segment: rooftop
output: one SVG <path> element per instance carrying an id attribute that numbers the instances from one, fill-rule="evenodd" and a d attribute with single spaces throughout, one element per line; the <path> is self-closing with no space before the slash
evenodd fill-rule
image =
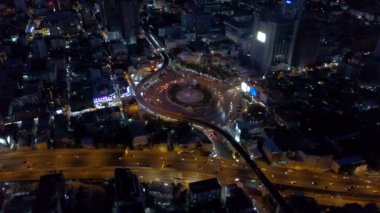
<path id="1" fill-rule="evenodd" d="M 221 190 L 221 187 L 217 179 L 216 178 L 212 178 L 212 179 L 203 180 L 203 181 L 194 182 L 189 184 L 189 190 L 194 194 L 207 192 L 213 190 Z"/>
<path id="2" fill-rule="evenodd" d="M 350 157 L 342 158 L 335 160 L 339 165 L 347 165 L 360 163 L 364 163 L 365 161 L 362 157 L 358 156 L 354 156 Z"/>

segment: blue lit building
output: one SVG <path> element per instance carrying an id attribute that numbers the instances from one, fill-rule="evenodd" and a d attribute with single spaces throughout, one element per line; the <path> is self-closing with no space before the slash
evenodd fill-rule
<path id="1" fill-rule="evenodd" d="M 302 7 L 303 5 L 303 1 L 305 0 L 283 0 L 282 7 L 282 15 L 288 18 L 296 18 L 296 16 L 301 14 Z"/>

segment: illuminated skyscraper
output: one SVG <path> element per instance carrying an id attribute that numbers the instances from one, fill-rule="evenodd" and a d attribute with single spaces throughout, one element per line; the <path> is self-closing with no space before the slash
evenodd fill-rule
<path id="1" fill-rule="evenodd" d="M 300 19 L 301 15 L 303 0 L 284 0 L 282 3 L 281 12 L 271 12 L 255 17 L 251 45 L 251 62 L 256 69 L 257 69 L 255 74 L 260 76 L 263 75 L 273 67 L 281 69 L 288 67 L 291 63 Z"/>
<path id="2" fill-rule="evenodd" d="M 251 45 L 251 61 L 255 68 L 257 68 L 257 75 L 265 75 L 266 71 L 270 70 L 271 66 L 285 64 L 290 64 L 291 60 L 291 56 L 294 47 L 293 42 L 295 22 L 281 19 L 275 19 L 264 17 L 256 17 L 254 23 L 253 36 Z"/>

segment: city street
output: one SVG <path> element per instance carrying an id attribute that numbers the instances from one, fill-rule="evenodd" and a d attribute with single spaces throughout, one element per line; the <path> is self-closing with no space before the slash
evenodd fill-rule
<path id="1" fill-rule="evenodd" d="M 160 147 L 141 151 L 130 151 L 125 155 L 123 150 L 118 149 L 114 150 L 106 149 L 77 149 L 75 150 L 67 149 L 44 151 L 20 152 L 9 153 L 1 155 L 0 160 L 3 166 L 0 176 L 0 181 L 33 180 L 39 179 L 41 175 L 54 171 L 63 171 L 66 178 L 113 178 L 113 173 L 102 172 L 105 171 L 110 171 L 117 167 L 127 167 L 137 171 L 137 174 L 144 177 L 144 180 L 149 181 L 159 178 L 164 180 L 171 181 L 177 178 L 186 182 L 201 180 L 210 177 L 218 176 L 219 180 L 226 183 L 233 182 L 237 173 L 249 174 L 248 170 L 243 168 L 243 165 L 237 164 L 232 161 L 227 160 L 211 159 L 186 152 L 180 154 L 173 152 L 168 152 L 164 149 Z M 247 179 L 252 178 L 247 175 Z"/>
<path id="2" fill-rule="evenodd" d="M 0 181 L 37 180 L 42 175 L 54 171 L 62 171 L 66 178 L 78 178 L 82 179 L 91 178 L 108 179 L 113 177 L 113 169 L 117 167 L 129 167 L 145 181 L 151 181 L 158 178 L 162 180 L 171 181 L 175 180 L 187 183 L 212 177 L 216 177 L 223 183 L 233 183 L 235 179 L 251 181 L 255 179 L 251 170 L 246 167 L 244 163 L 235 161 L 201 156 L 190 150 L 179 152 L 168 152 L 164 146 L 158 146 L 149 149 L 141 150 L 129 150 L 127 154 L 121 149 L 61 149 L 45 151 L 36 151 L 3 153 L 0 157 L 2 168 L 0 175 Z M 286 168 L 278 167 L 271 167 L 264 163 L 258 163 L 272 183 L 282 185 L 292 191 L 301 191 L 311 193 L 320 193 L 334 195 L 343 195 L 357 197 L 366 197 L 371 200 L 380 202 L 380 197 L 378 192 L 380 189 L 379 180 L 376 178 L 367 179 L 359 176 L 346 177 L 346 176 L 324 173 L 318 173 L 306 171 L 290 170 Z M 350 190 L 346 190 L 346 186 L 356 186 Z M 314 180 L 315 185 L 311 184 Z M 259 182 L 256 186 L 260 187 Z"/>

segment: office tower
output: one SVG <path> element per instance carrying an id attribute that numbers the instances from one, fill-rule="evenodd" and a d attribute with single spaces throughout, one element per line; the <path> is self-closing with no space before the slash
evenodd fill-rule
<path id="1" fill-rule="evenodd" d="M 120 31 L 128 44 L 135 43 L 135 36 L 139 31 L 139 6 L 136 0 L 98 0 L 100 7 L 102 11 L 102 17 L 104 25 L 108 28 L 109 31 Z"/>
<path id="2" fill-rule="evenodd" d="M 296 39 L 292 61 L 292 65 L 295 66 L 305 67 L 313 65 L 316 61 L 318 54 L 320 43 L 321 36 L 319 27 L 316 22 L 310 21 L 302 21 L 299 26 L 297 34 Z"/>
<path id="3" fill-rule="evenodd" d="M 124 38 L 127 42 L 128 43 L 135 43 L 135 36 L 138 32 L 138 6 L 136 1 L 134 0 L 121 0 L 120 3 L 121 12 L 122 24 L 122 31 Z"/>
<path id="4" fill-rule="evenodd" d="M 139 181 L 137 176 L 131 172 L 128 168 L 116 168 L 114 171 L 115 193 L 114 206 L 115 212 L 144 212 L 144 199 L 142 187 Z"/>
<path id="5" fill-rule="evenodd" d="M 255 17 L 253 35 L 251 46 L 251 62 L 257 70 L 255 74 L 259 76 L 264 75 L 270 70 L 271 66 L 285 64 L 290 64 L 294 47 L 293 39 L 295 35 L 294 31 L 295 25 L 295 21 L 278 18 L 271 16 L 273 17 Z"/>
<path id="6" fill-rule="evenodd" d="M 255 17 L 253 28 L 253 33 L 251 45 L 251 62 L 257 70 L 254 74 L 259 76 L 264 75 L 272 68 L 277 67 L 277 69 L 283 69 L 287 67 L 291 64 L 299 26 L 302 14 L 303 0 L 283 0 L 282 5 L 281 12 L 273 11 L 265 13 L 260 16 Z"/>

